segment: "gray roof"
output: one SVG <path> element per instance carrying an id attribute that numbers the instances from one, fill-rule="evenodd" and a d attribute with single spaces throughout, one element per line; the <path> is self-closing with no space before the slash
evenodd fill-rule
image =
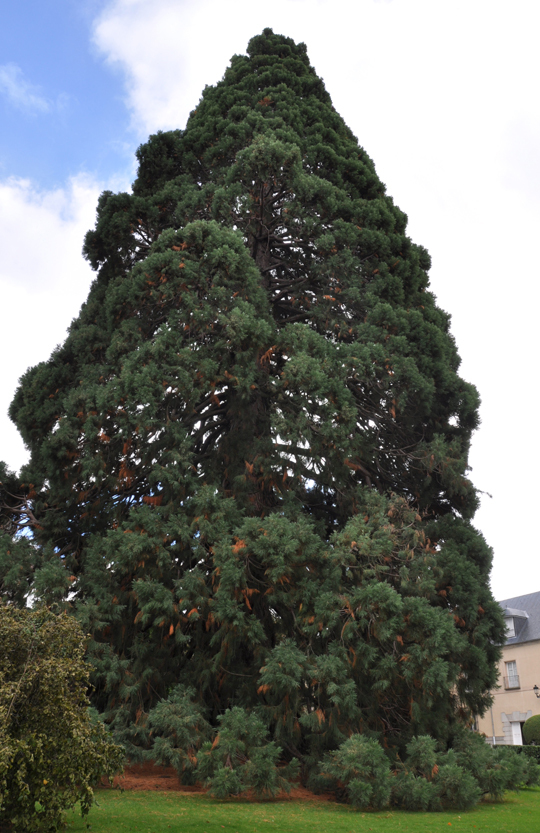
<path id="1" fill-rule="evenodd" d="M 536 592 L 504 600 L 498 602 L 502 608 L 506 618 L 514 617 L 515 637 L 507 638 L 506 645 L 512 645 L 528 642 L 540 639 L 540 592 Z"/>

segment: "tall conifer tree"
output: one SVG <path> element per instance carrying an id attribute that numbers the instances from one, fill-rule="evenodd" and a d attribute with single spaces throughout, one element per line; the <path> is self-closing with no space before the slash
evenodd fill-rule
<path id="1" fill-rule="evenodd" d="M 336 111 L 304 48 L 268 29 L 249 43 L 247 55 L 235 55 L 221 82 L 205 90 L 185 129 L 157 134 L 138 150 L 139 170 L 131 194 L 105 192 L 99 199 L 96 228 L 86 236 L 84 253 L 98 274 L 64 345 L 23 377 L 10 412 L 31 452 L 19 503 L 11 490 L 3 505 L 8 527 L 26 517 L 33 529 L 33 547 L 20 543 L 20 564 L 14 574 L 14 543 L 5 532 L 0 566 L 4 594 L 18 600 L 25 587 L 38 598 L 73 610 L 90 633 L 96 705 L 131 743 L 145 742 L 148 712 L 179 685 L 190 685 L 210 724 L 234 705 L 256 710 L 287 754 L 310 761 L 355 732 L 369 732 L 398 747 L 420 732 L 448 741 L 456 726 L 487 707 L 502 630 L 501 616 L 488 588 L 491 552 L 471 522 L 478 500 L 466 472 L 471 433 L 478 425 L 478 392 L 458 375 L 459 359 L 446 315 L 428 289 L 429 254 L 406 236 L 406 216 L 387 195 L 373 164 Z"/>

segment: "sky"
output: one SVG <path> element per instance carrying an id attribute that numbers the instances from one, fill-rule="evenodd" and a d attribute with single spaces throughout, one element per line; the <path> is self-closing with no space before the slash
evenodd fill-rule
<path id="1" fill-rule="evenodd" d="M 534 417 L 540 403 L 534 387 L 538 364 L 540 184 L 540 52 L 537 46 L 537 0 L 273 0 L 272 4 L 226 0 L 21 0 L 4 6 L 0 31 L 0 342 L 2 384 L 0 388 L 0 458 L 16 471 L 29 457 L 6 412 L 21 376 L 28 367 L 48 358 L 86 298 L 94 274 L 81 255 L 84 233 L 94 225 L 96 203 L 101 190 L 128 190 L 135 175 L 135 148 L 158 130 L 183 128 L 205 85 L 219 81 L 232 55 L 245 53 L 249 39 L 267 27 L 306 44 L 311 62 L 323 80 L 336 108 L 373 160 L 388 193 L 408 216 L 410 238 L 426 247 L 432 256 L 431 285 L 441 307 L 449 312 L 462 363 L 460 373 L 480 390 L 482 425 L 474 436 L 470 457 L 473 483 L 484 493 L 474 522 L 494 549 L 493 592 L 500 599 L 540 590 L 540 550 L 535 536 L 536 478 L 540 457 Z"/>

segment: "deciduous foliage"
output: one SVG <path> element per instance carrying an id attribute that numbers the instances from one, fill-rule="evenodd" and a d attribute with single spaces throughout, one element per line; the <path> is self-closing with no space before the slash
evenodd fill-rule
<path id="1" fill-rule="evenodd" d="M 101 722 L 92 722 L 89 716 L 87 692 L 89 670 L 84 661 L 84 637 L 74 618 L 66 615 L 57 616 L 45 610 L 18 609 L 0 605 L 0 804 L 0 823 L 20 832 L 56 830 L 64 818 L 64 811 L 79 802 L 83 813 L 87 814 L 93 802 L 93 787 L 105 775 L 111 776 L 122 767 L 124 752 L 115 745 Z"/>
<path id="2" fill-rule="evenodd" d="M 178 685 L 192 685 L 211 725 L 229 708 L 259 709 L 275 743 L 307 770 L 353 733 L 372 732 L 389 746 L 403 746 L 419 731 L 450 742 L 455 726 L 486 708 L 504 628 L 487 584 L 492 554 L 471 523 L 478 499 L 466 472 L 470 436 L 478 423 L 476 390 L 458 375 L 459 360 L 446 315 L 428 289 L 429 255 L 406 235 L 406 216 L 388 197 L 370 159 L 336 112 L 302 45 L 266 30 L 250 42 L 247 55 L 234 57 L 220 84 L 207 88 L 183 131 L 156 134 L 138 150 L 139 172 L 131 193 L 101 195 L 95 229 L 86 236 L 85 253 L 98 275 L 63 347 L 23 377 L 10 411 L 33 455 L 18 487 L 33 527 L 32 570 L 21 555 L 20 584 L 0 562 L 5 592 L 22 593 L 25 587 L 43 600 L 72 610 L 92 636 L 94 700 L 133 755 L 148 741 L 148 713 Z"/>

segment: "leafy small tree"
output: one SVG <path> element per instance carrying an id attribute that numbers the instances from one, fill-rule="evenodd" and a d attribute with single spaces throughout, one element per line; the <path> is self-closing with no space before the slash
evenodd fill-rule
<path id="1" fill-rule="evenodd" d="M 65 817 L 65 810 L 80 802 L 83 815 L 88 813 L 94 799 L 93 787 L 105 776 L 111 777 L 122 768 L 124 751 L 113 742 L 101 721 L 92 721 L 88 712 L 89 699 L 87 695 L 89 670 L 84 661 L 85 640 L 77 621 L 66 615 L 56 615 L 45 609 L 29 610 L 0 605 L 0 792 L 0 821 L 14 831 L 43 833 L 57 829 Z"/>

